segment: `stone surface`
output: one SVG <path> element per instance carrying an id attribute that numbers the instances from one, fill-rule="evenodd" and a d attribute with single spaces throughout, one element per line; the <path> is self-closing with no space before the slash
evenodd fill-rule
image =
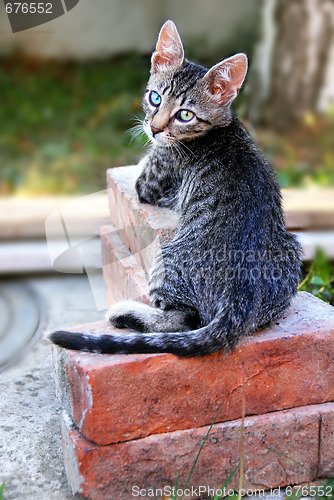
<path id="1" fill-rule="evenodd" d="M 334 308 L 305 292 L 300 292 L 282 319 L 270 328 L 261 331 L 246 339 L 232 353 L 225 355 L 222 351 L 206 357 L 184 359 L 168 354 L 140 355 L 96 355 L 54 348 L 54 355 L 58 395 L 78 429 L 89 439 L 101 445 L 134 439 L 161 432 L 204 426 L 210 424 L 219 408 L 224 405 L 217 421 L 227 421 L 241 417 L 242 372 L 244 367 L 247 401 L 246 414 L 251 415 L 334 400 Z M 86 331 L 112 333 L 112 328 L 106 321 L 72 328 L 76 331 Z"/>
<path id="2" fill-rule="evenodd" d="M 106 226 L 102 226 L 100 230 L 103 268 L 104 279 L 108 287 L 108 305 L 124 300 L 136 300 L 149 303 L 147 279 L 142 267 L 139 264 L 136 258 L 127 248 L 123 242 L 119 234 L 111 224 Z"/>
<path id="3" fill-rule="evenodd" d="M 107 172 L 110 212 L 111 223 L 122 235 L 122 239 L 126 245 L 136 256 L 146 272 L 149 272 L 154 257 L 161 247 L 164 242 L 172 239 L 178 224 L 178 215 L 167 209 L 163 209 L 146 204 L 141 204 L 137 201 L 137 197 L 134 188 L 135 181 L 140 172 L 140 166 L 129 166 L 110 169 Z"/>
<path id="4" fill-rule="evenodd" d="M 93 499 L 111 499 L 115 500 L 133 497 L 133 487 L 145 489 L 147 494 L 144 498 L 149 498 L 149 489 L 175 487 L 178 474 L 180 470 L 179 487 L 184 487 L 188 476 L 202 442 L 209 429 L 205 427 L 153 435 L 145 438 L 106 446 L 98 446 L 87 440 L 72 426 L 68 415 L 63 415 L 62 429 L 65 464 L 69 480 L 73 490 Z M 245 418 L 244 425 L 244 475 L 243 488 L 266 489 L 292 484 L 306 483 L 316 478 L 319 462 L 319 428 L 322 413 L 334 416 L 334 404 L 328 403 Z M 188 486 L 197 488 L 197 493 L 192 498 L 207 498 L 209 493 L 207 487 L 219 489 L 228 476 L 238 465 L 240 458 L 241 419 L 213 425 L 199 458 Z M 239 471 L 230 483 L 229 488 L 238 486 Z M 199 496 L 199 486 L 205 488 Z"/>

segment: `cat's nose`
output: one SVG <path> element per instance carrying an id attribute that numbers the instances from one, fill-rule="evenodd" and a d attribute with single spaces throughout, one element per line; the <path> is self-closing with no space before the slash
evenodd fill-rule
<path id="1" fill-rule="evenodd" d="M 153 137 L 157 134 L 163 131 L 161 130 L 163 129 L 157 128 L 151 125 L 151 129 L 152 131 Z"/>

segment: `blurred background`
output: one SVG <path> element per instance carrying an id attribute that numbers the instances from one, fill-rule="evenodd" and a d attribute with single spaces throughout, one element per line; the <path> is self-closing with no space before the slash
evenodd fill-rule
<path id="1" fill-rule="evenodd" d="M 1 171 L 0 192 L 3 196 L 14 195 L 35 196 L 49 194 L 90 193 L 105 188 L 105 171 L 107 167 L 134 163 L 144 153 L 141 137 L 131 140 L 129 130 L 134 123 L 135 116 L 142 117 L 140 103 L 142 92 L 149 73 L 149 60 L 162 24 L 168 17 L 175 21 L 182 36 L 188 57 L 204 65 L 209 66 L 239 51 L 246 51 L 250 60 L 250 69 L 246 84 L 236 104 L 236 109 L 275 168 L 282 187 L 334 186 L 333 127 L 334 117 L 334 73 L 333 2 L 329 0 L 302 1 L 298 0 L 206 0 L 168 0 L 159 2 L 151 0 L 81 0 L 72 10 L 49 23 L 13 34 L 2 1 L 0 5 L 0 52 L 1 58 L 0 89 L 1 93 L 0 150 Z"/>
<path id="2" fill-rule="evenodd" d="M 234 104 L 239 116 L 276 171 L 283 193 L 283 200 L 288 228 L 297 231 L 304 245 L 305 263 L 303 288 L 333 302 L 333 269 L 330 262 L 334 255 L 334 4 L 332 0 L 177 0 L 80 0 L 70 11 L 46 24 L 13 33 L 3 2 L 0 2 L 0 203 L 0 274 L 5 275 L 23 272 L 50 272 L 56 258 L 50 258 L 50 248 L 46 249 L 44 224 L 48 216 L 74 198 L 106 190 L 106 168 L 136 163 L 145 152 L 143 136 L 131 137 L 131 127 L 142 117 L 141 98 L 149 73 L 150 59 L 160 27 L 166 19 L 174 19 L 182 37 L 188 58 L 208 67 L 240 50 L 248 53 L 250 68 L 246 83 Z M 93 202 L 74 206 L 71 217 L 76 218 L 76 233 L 80 233 L 90 215 L 100 222 L 108 218 L 107 197 L 102 195 Z M 80 264 L 77 269 L 56 267 L 57 271 L 82 273 L 85 266 Z M 59 223 L 50 233 L 57 240 Z M 57 248 L 51 254 L 57 256 Z"/>

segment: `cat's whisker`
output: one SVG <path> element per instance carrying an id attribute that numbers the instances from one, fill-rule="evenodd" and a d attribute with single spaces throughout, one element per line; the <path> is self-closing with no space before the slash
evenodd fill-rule
<path id="1" fill-rule="evenodd" d="M 143 124 L 144 120 L 145 119 L 141 119 L 136 115 L 134 115 L 133 119 L 132 119 L 134 123 L 141 124 Z"/>
<path id="2" fill-rule="evenodd" d="M 168 144 L 168 149 L 171 151 L 177 151 L 175 152 L 179 153 L 178 147 L 175 142 L 176 141 L 168 141 L 167 146 Z"/>
<path id="3" fill-rule="evenodd" d="M 194 158 L 195 154 L 193 152 L 184 142 L 177 140 L 177 141 L 180 146 L 182 150 L 182 147 L 184 151 L 186 154 L 187 157 L 190 153 Z"/>
<path id="4" fill-rule="evenodd" d="M 143 129 L 143 126 L 144 120 L 139 118 L 139 117 L 135 115 L 132 119 L 131 121 L 135 124 L 127 130 L 127 132 L 131 132 L 133 130 L 138 128 Z"/>
<path id="5" fill-rule="evenodd" d="M 136 131 L 142 131 L 143 129 L 142 125 L 138 124 L 136 125 L 135 125 L 130 128 L 125 132 L 130 133 L 132 133 Z"/>
<path id="6" fill-rule="evenodd" d="M 172 143 L 175 149 L 179 154 L 182 158 L 186 158 L 190 156 L 191 154 L 193 157 L 195 156 L 192 150 L 181 141 L 177 139 L 174 139 L 173 143 Z"/>
<path id="7" fill-rule="evenodd" d="M 181 158 L 183 158 L 187 156 L 186 152 L 185 152 L 177 141 L 173 141 L 171 144 L 172 150 L 174 147 L 174 150 L 178 153 Z"/>
<path id="8" fill-rule="evenodd" d="M 183 158 L 185 156 L 182 151 L 179 145 L 177 140 L 170 134 L 166 137 L 168 149 L 171 151 L 175 151 L 174 150 Z"/>
<path id="9" fill-rule="evenodd" d="M 134 137 L 135 137 L 140 134 L 144 132 L 142 128 L 138 125 L 134 126 L 136 127 L 133 127 L 126 132 L 129 133 Z"/>
<path id="10" fill-rule="evenodd" d="M 142 125 L 142 123 L 135 125 L 128 130 L 127 129 L 127 133 L 130 133 L 132 136 L 130 140 L 130 143 L 137 137 L 141 135 L 146 135 Z"/>
<path id="11" fill-rule="evenodd" d="M 140 126 L 143 127 L 143 122 L 138 119 L 139 120 L 132 120 L 133 124 L 128 130 L 131 130 Z"/>
<path id="12" fill-rule="evenodd" d="M 151 145 L 152 147 L 152 142 L 150 138 L 148 137 L 147 137 L 144 142 L 144 144 L 145 148 L 147 145 Z"/>
<path id="13" fill-rule="evenodd" d="M 173 151 L 172 152 L 175 150 L 178 154 L 178 150 L 176 146 L 175 148 L 175 144 L 172 142 L 168 142 L 168 147 L 169 151 Z"/>
<path id="14" fill-rule="evenodd" d="M 179 141 L 176 139 L 174 139 L 171 143 L 172 148 L 182 157 L 184 157 L 185 156 L 183 151 L 179 144 Z"/>

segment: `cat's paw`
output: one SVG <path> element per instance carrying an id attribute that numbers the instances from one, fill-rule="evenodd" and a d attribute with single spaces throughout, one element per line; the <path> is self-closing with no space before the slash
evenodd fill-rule
<path id="1" fill-rule="evenodd" d="M 157 194 L 152 192 L 146 188 L 144 187 L 138 187 L 137 190 L 138 198 L 140 203 L 142 203 L 154 205 L 156 204 L 159 198 Z"/>
<path id="2" fill-rule="evenodd" d="M 144 322 L 145 314 L 150 307 L 145 304 L 134 302 L 121 302 L 114 305 L 106 312 L 106 317 L 114 327 L 119 328 L 128 328 L 133 329 L 140 332 L 144 332 L 147 330 L 145 320 Z"/>
<path id="3" fill-rule="evenodd" d="M 157 204 L 157 203 L 160 198 L 160 193 L 159 189 L 155 188 L 150 184 L 147 184 L 146 180 L 146 176 L 143 172 L 136 182 L 135 187 L 138 197 L 140 203 L 144 203 L 153 205 Z"/>

